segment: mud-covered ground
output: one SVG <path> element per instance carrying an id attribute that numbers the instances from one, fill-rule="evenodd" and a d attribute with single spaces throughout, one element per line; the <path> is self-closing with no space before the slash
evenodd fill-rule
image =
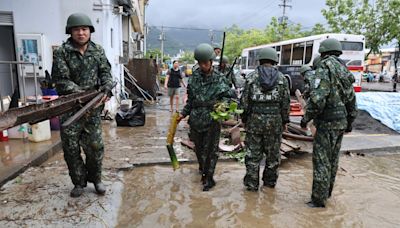
<path id="1" fill-rule="evenodd" d="M 245 167 L 237 163 L 222 162 L 218 164 L 215 180 L 217 184 L 211 192 L 202 192 L 196 165 L 185 165 L 179 170 L 174 172 L 169 166 L 156 166 L 136 169 L 126 173 L 124 191 L 122 197 L 123 201 L 118 218 L 118 227 L 396 227 L 400 222 L 400 173 L 400 155 L 374 156 L 359 157 L 342 156 L 333 195 L 327 204 L 327 208 L 317 209 L 308 208 L 305 203 L 310 199 L 312 178 L 312 164 L 310 155 L 304 155 L 283 163 L 280 169 L 280 175 L 275 189 L 263 188 L 258 192 L 249 192 L 244 189 L 242 179 L 245 173 Z"/>

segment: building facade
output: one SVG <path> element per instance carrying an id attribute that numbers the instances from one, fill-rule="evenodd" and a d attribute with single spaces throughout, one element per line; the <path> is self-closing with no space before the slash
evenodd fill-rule
<path id="1" fill-rule="evenodd" d="M 117 101 L 122 90 L 124 79 L 123 65 L 130 58 L 143 56 L 144 10 L 148 0 L 71 0 L 67 1 L 59 0 L 1 0 L 0 5 L 0 61 L 34 62 L 36 66 L 28 65 L 18 65 L 0 64 L 0 92 L 2 96 L 13 94 L 14 90 L 18 87 L 21 97 L 35 95 L 36 91 L 40 95 L 40 86 L 38 82 L 44 79 L 46 70 L 51 73 L 53 51 L 70 37 L 65 33 L 66 20 L 70 14 L 78 12 L 87 14 L 91 19 L 96 31 L 92 35 L 92 40 L 103 47 L 112 67 L 112 74 L 115 81 L 119 82 L 114 91 L 116 95 L 105 107 L 113 113 L 118 105 Z"/>

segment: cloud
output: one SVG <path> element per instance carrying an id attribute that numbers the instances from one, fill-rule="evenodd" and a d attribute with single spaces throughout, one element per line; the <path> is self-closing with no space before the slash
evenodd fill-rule
<path id="1" fill-rule="evenodd" d="M 154 25 L 159 26 L 163 25 L 167 26 L 188 27 L 208 28 L 213 29 L 222 29 L 230 26 L 236 24 L 243 28 L 264 28 L 269 22 L 271 17 L 280 17 L 283 9 L 279 7 L 281 0 L 250 0 L 246 1 L 236 0 L 204 0 L 200 1 L 196 0 L 150 0 L 146 13 L 146 18 L 149 25 Z M 290 21 L 301 24 L 305 27 L 310 27 L 316 23 L 326 23 L 324 18 L 321 13 L 321 9 L 325 6 L 325 1 L 317 0 L 299 1 L 301 0 L 294 0 L 288 3 L 292 5 L 292 9 L 287 9 L 287 15 Z"/>

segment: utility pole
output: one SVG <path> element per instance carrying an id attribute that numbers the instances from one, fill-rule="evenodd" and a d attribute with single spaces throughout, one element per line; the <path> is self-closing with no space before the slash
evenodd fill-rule
<path id="1" fill-rule="evenodd" d="M 292 1 L 290 0 L 281 0 L 282 2 L 283 3 L 278 5 L 283 8 L 282 15 L 279 19 L 279 23 L 282 25 L 283 29 L 282 34 L 282 39 L 281 37 L 282 41 L 284 37 L 284 31 L 286 28 L 288 17 L 286 15 L 286 8 L 292 8 L 292 5 L 287 4 Z"/>
<path id="2" fill-rule="evenodd" d="M 209 32 L 209 34 L 211 45 L 213 45 L 214 39 L 214 33 L 212 29 L 210 29 Z"/>
<path id="3" fill-rule="evenodd" d="M 161 33 L 159 37 L 159 39 L 161 42 L 161 58 L 160 56 L 161 60 L 161 64 L 163 63 L 164 49 L 164 44 L 165 38 L 164 29 L 162 25 L 161 29 Z"/>

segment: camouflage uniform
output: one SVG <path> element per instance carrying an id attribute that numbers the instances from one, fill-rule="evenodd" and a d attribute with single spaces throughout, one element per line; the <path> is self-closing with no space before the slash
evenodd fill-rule
<path id="1" fill-rule="evenodd" d="M 310 83 L 314 80 L 315 76 L 315 71 L 306 71 L 304 74 L 304 84 L 305 82 L 304 87 L 305 89 L 303 93 L 304 98 L 306 101 L 309 97 L 310 91 Z"/>
<path id="2" fill-rule="evenodd" d="M 235 75 L 234 74 L 233 70 L 231 71 L 230 72 L 231 67 L 230 65 L 226 65 L 225 68 L 220 70 L 221 73 L 224 74 L 227 79 L 229 87 L 232 88 L 233 85 L 236 89 L 237 88 L 237 84 Z"/>
<path id="3" fill-rule="evenodd" d="M 278 71 L 276 67 L 272 66 L 266 66 L 260 65 L 255 71 L 248 75 L 243 93 L 241 99 L 241 106 L 244 110 L 242 116 L 242 120 L 245 124 L 246 130 L 246 153 L 245 158 L 246 170 L 246 174 L 244 178 L 244 185 L 250 190 L 257 190 L 259 186 L 259 175 L 260 163 L 265 153 L 266 156 L 266 163 L 263 175 L 264 185 L 274 187 L 278 177 L 278 169 L 280 162 L 280 151 L 281 137 L 283 129 L 283 125 L 289 122 L 289 106 L 290 100 L 288 83 L 282 73 Z M 261 88 L 260 81 L 260 74 L 259 69 L 264 68 L 269 74 L 269 78 L 277 77 L 275 84 L 272 84 L 271 89 L 266 91 Z"/>
<path id="4" fill-rule="evenodd" d="M 324 206 L 327 198 L 331 195 L 335 180 L 338 165 L 339 153 L 344 132 L 351 131 L 351 125 L 357 114 L 355 95 L 352 85 L 354 81 L 354 77 L 337 56 L 329 55 L 322 59 L 316 70 L 315 78 L 311 82 L 311 86 L 310 97 L 307 102 L 306 112 L 301 122 L 303 126 L 312 119 L 317 129 L 314 140 L 313 151 L 313 180 L 312 195 L 311 199 L 313 203 L 319 206 Z"/>
<path id="5" fill-rule="evenodd" d="M 111 67 L 106 57 L 102 47 L 90 41 L 86 51 L 83 55 L 72 45 L 72 40 L 70 37 L 62 46 L 55 51 L 53 57 L 52 77 L 56 84 L 57 92 L 61 95 L 69 94 L 82 91 L 98 89 L 101 86 L 110 90 L 112 86 L 112 77 L 110 73 Z M 101 135 L 101 124 L 100 113 L 104 106 L 103 105 L 88 113 L 74 124 L 66 128 L 61 130 L 62 145 L 64 153 L 64 157 L 69 169 L 70 176 L 74 185 L 86 186 L 87 181 L 95 183 L 101 181 L 101 172 L 104 147 Z M 61 122 L 65 121 L 74 114 L 77 110 L 61 115 Z M 81 153 L 81 146 L 86 156 L 86 163 L 82 160 Z"/>
<path id="6" fill-rule="evenodd" d="M 230 89 L 227 84 L 225 77 L 214 69 L 211 76 L 206 76 L 200 69 L 196 69 L 193 73 L 188 82 L 188 99 L 186 104 L 181 113 L 184 116 L 190 115 L 188 122 L 190 126 L 190 137 L 195 145 L 195 151 L 199 164 L 199 169 L 204 176 L 212 177 L 214 173 L 215 168 L 218 158 L 218 148 L 221 124 L 213 120 L 210 114 L 213 110 L 215 103 L 224 99 L 232 96 Z"/>

